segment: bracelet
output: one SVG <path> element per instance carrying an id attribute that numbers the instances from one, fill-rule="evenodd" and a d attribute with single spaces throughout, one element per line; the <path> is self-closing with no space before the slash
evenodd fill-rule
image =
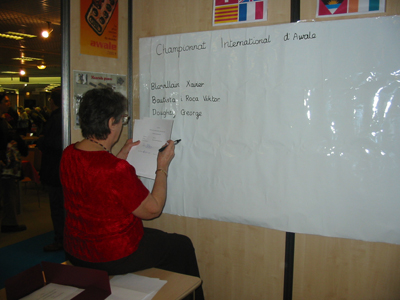
<path id="1" fill-rule="evenodd" d="M 159 172 L 157 171 L 162 171 L 167 177 L 168 175 L 168 173 L 164 170 L 160 168 L 158 169 L 157 169 L 155 173 Z"/>

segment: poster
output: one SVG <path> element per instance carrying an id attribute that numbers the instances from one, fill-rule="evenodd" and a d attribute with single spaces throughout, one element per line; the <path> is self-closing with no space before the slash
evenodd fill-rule
<path id="1" fill-rule="evenodd" d="M 114 91 L 119 92 L 125 96 L 127 96 L 126 83 L 126 77 L 127 76 L 123 75 L 100 73 L 89 72 L 74 70 L 74 98 L 73 107 L 75 118 L 74 129 L 79 129 L 79 124 L 78 111 L 80 102 L 84 93 L 89 90 L 95 88 L 106 88 L 104 87 L 112 88 Z"/>
<path id="2" fill-rule="evenodd" d="M 80 22 L 81 26 L 80 38 L 81 50 L 81 54 L 85 54 L 97 56 L 101 56 L 113 58 L 118 58 L 118 0 L 113 1 L 85 0 L 80 0 L 81 10 L 81 18 Z"/>
<path id="3" fill-rule="evenodd" d="M 238 23 L 243 23 L 265 21 L 267 20 L 267 0 L 214 0 L 213 19 L 213 26 L 222 25 L 228 25 Z"/>
<path id="4" fill-rule="evenodd" d="M 363 14 L 377 13 L 381 13 L 385 12 L 385 0 L 318 0 L 317 13 L 317 17 L 327 17 Z"/>

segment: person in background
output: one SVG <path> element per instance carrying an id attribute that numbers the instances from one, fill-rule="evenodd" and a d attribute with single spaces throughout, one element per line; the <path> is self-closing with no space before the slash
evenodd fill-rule
<path id="1" fill-rule="evenodd" d="M 62 143 L 62 124 L 61 101 L 62 97 L 61 88 L 56 88 L 51 91 L 51 96 L 49 100 L 50 107 L 52 111 L 42 133 L 44 134 L 42 135 L 37 142 L 37 146 L 42 152 L 40 175 L 41 182 L 46 186 L 49 196 L 51 215 L 54 231 L 54 243 L 47 245 L 42 249 L 45 251 L 58 251 L 63 249 L 63 238 L 65 217 L 64 208 L 64 199 L 62 187 L 59 174 L 60 163 L 63 150 Z"/>
<path id="2" fill-rule="evenodd" d="M 115 157 L 110 151 L 119 139 L 123 127 L 129 120 L 127 113 L 127 98 L 111 89 L 91 89 L 84 94 L 78 112 L 82 134 L 85 139 L 69 146 L 64 150 L 60 167 L 60 176 L 64 191 L 66 218 L 64 236 L 64 248 L 67 258 L 73 265 L 103 270 L 107 271 L 109 275 L 123 274 L 153 267 L 199 277 L 199 272 L 194 248 L 190 239 L 184 235 L 167 233 L 162 231 L 143 227 L 142 219 L 148 220 L 156 218 L 161 214 L 166 200 L 168 168 L 175 154 L 173 141 L 169 141 L 168 145 L 164 151 L 158 153 L 156 175 L 153 188 L 151 192 L 145 187 L 136 174 L 135 168 L 126 161 L 130 149 L 140 143 L 129 139 Z M 195 292 L 197 300 L 205 299 L 201 285 Z"/>
<path id="3" fill-rule="evenodd" d="M 7 94 L 3 92 L 0 92 L 0 197 L 3 202 L 3 215 L 1 223 L 1 232 L 4 233 L 17 232 L 26 230 L 26 225 L 19 225 L 16 216 L 16 204 L 17 182 L 20 178 L 21 168 L 21 161 L 19 157 L 28 155 L 28 148 L 25 143 L 3 116 L 9 111 L 10 105 L 10 100 Z"/>
<path id="4" fill-rule="evenodd" d="M 19 116 L 17 111 L 13 108 L 12 109 L 11 104 L 8 110 L 5 115 L 5 118 L 10 126 L 15 130 L 17 129 L 18 125 Z"/>
<path id="5" fill-rule="evenodd" d="M 28 133 L 33 134 L 33 132 L 36 132 L 37 126 L 36 128 L 36 124 L 34 124 L 32 117 L 31 118 L 32 113 L 31 109 L 28 107 L 26 107 L 25 110 L 26 114 L 28 115 L 29 121 Z"/>
<path id="6" fill-rule="evenodd" d="M 29 118 L 25 110 L 22 106 L 19 106 L 17 110 L 19 116 L 17 129 L 18 133 L 23 136 L 27 136 L 26 135 L 29 129 Z"/>
<path id="7" fill-rule="evenodd" d="M 43 106 L 42 110 L 41 108 L 41 113 L 46 120 L 46 122 L 49 118 L 52 111 L 51 108 L 47 107 L 48 106 Z"/>
<path id="8" fill-rule="evenodd" d="M 31 109 L 27 108 L 25 110 L 27 113 L 32 123 L 36 126 L 36 130 L 33 132 L 35 136 L 39 136 L 41 135 L 46 121 L 42 115 L 35 109 Z M 34 127 L 32 124 L 32 128 Z"/>

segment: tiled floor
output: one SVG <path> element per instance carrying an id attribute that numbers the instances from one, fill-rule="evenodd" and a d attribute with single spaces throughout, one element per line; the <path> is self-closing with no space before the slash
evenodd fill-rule
<path id="1" fill-rule="evenodd" d="M 26 231 L 14 233 L 0 233 L 0 248 L 22 241 L 27 239 L 53 230 L 50 212 L 49 202 L 47 192 L 42 186 L 39 186 L 40 208 L 38 202 L 38 198 L 36 186 L 31 182 L 29 182 L 25 185 L 21 185 L 21 212 L 17 217 L 20 224 L 24 224 L 28 227 Z"/>

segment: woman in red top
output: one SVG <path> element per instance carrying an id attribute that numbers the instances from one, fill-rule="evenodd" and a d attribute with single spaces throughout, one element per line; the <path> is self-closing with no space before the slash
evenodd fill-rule
<path id="1" fill-rule="evenodd" d="M 117 156 L 111 155 L 111 149 L 118 140 L 123 126 L 128 122 L 127 101 L 123 95 L 110 89 L 92 89 L 85 93 L 80 104 L 78 115 L 82 134 L 85 139 L 69 146 L 64 150 L 60 167 L 60 177 L 64 192 L 66 215 L 64 235 L 64 247 L 67 259 L 74 265 L 104 270 L 111 275 L 123 274 L 154 267 L 199 277 L 199 273 L 194 249 L 191 241 L 188 237 L 177 234 L 170 234 L 157 230 L 143 227 L 142 219 L 154 219 L 161 214 L 166 198 L 168 168 L 174 156 L 174 144 L 171 140 L 165 150 L 159 153 L 157 160 L 157 170 L 153 188 L 150 193 L 137 177 L 135 169 L 126 160 L 130 149 L 141 142 L 128 140 Z M 196 289 L 196 299 L 204 299 L 202 288 Z"/>

